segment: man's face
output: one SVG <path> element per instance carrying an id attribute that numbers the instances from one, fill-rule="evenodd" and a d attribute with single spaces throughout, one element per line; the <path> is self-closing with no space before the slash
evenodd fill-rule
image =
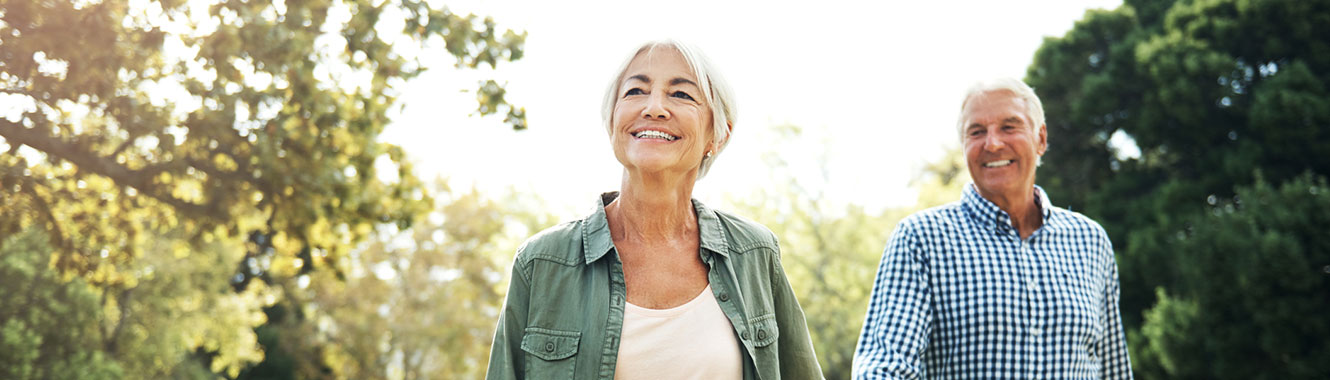
<path id="1" fill-rule="evenodd" d="M 972 96 L 963 111 L 964 129 L 964 145 L 967 167 L 981 195 L 988 199 L 1017 199 L 1024 193 L 1032 192 L 1038 158 L 1045 152 L 1047 145 L 1047 131 L 1043 125 L 1032 125 L 1025 102 L 1011 91 L 993 91 Z"/>

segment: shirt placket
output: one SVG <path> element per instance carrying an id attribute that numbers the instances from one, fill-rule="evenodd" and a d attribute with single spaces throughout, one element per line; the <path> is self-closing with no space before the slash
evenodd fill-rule
<path id="1" fill-rule="evenodd" d="M 610 303 L 606 327 L 605 341 L 603 345 L 599 378 L 605 380 L 613 380 L 617 363 L 618 353 L 621 339 L 626 300 L 626 284 L 621 261 L 615 250 L 612 260 L 604 260 L 609 262 Z"/>
<path id="2" fill-rule="evenodd" d="M 749 332 L 749 326 L 746 316 L 739 306 L 743 303 L 742 296 L 737 290 L 727 274 L 730 269 L 726 260 L 713 255 L 706 261 L 709 267 L 708 276 L 713 292 L 719 305 L 730 321 L 740 339 L 742 351 L 746 362 L 752 361 L 752 343 L 750 339 L 754 338 Z M 745 370 L 744 379 L 754 379 L 758 377 L 756 373 Z M 717 268 L 723 264 L 724 268 Z"/>
<path id="3" fill-rule="evenodd" d="M 1045 344 L 1049 326 L 1044 323 L 1047 319 L 1047 304 L 1040 281 L 1042 277 L 1040 261 L 1035 252 L 1031 239 L 1021 239 L 1016 232 L 1016 242 L 1017 256 L 1020 263 L 1020 286 L 1025 296 L 1028 316 L 1026 335 L 1026 350 L 1029 354 L 1025 377 L 1031 379 L 1041 379 L 1044 357 Z"/>

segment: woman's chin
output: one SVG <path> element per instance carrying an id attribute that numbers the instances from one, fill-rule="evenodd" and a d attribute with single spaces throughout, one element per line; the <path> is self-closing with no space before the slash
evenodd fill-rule
<path id="1" fill-rule="evenodd" d="M 629 164 L 625 166 L 630 173 L 641 175 L 657 175 L 674 173 L 681 174 L 685 173 L 689 169 L 673 160 L 631 160 Z"/>

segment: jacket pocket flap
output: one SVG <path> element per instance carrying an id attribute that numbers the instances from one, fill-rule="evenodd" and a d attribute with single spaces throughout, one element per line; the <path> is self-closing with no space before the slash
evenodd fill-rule
<path id="1" fill-rule="evenodd" d="M 779 328 L 774 314 L 770 314 L 755 318 L 749 320 L 747 333 L 753 344 L 757 347 L 764 347 L 776 342 L 779 336 Z"/>
<path id="2" fill-rule="evenodd" d="M 573 332 L 527 327 L 522 339 L 521 348 L 528 353 L 547 361 L 561 360 L 572 356 L 577 352 L 580 338 L 580 332 Z"/>

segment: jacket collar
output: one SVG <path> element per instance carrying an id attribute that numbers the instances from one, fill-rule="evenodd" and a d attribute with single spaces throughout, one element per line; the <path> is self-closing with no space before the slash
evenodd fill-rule
<path id="1" fill-rule="evenodd" d="M 979 225 L 989 229 L 1001 231 L 1014 229 L 1009 214 L 1002 210 L 995 204 L 981 196 L 972 182 L 970 185 L 964 187 L 961 203 L 967 215 Z M 1035 185 L 1033 189 L 1036 202 L 1040 204 L 1040 211 L 1043 221 L 1041 229 L 1050 227 L 1050 223 L 1052 212 L 1052 206 L 1046 194 L 1041 187 Z"/>
<path id="2" fill-rule="evenodd" d="M 615 191 L 601 194 L 597 199 L 597 205 L 593 213 L 583 220 L 582 236 L 584 259 L 587 264 L 597 261 L 614 248 L 606 214 L 605 207 L 619 196 L 619 192 Z M 717 213 L 695 199 L 691 199 L 693 207 L 698 219 L 699 237 L 702 258 L 705 262 L 708 254 L 719 254 L 728 258 L 728 244 L 725 238 L 724 228 Z"/>

